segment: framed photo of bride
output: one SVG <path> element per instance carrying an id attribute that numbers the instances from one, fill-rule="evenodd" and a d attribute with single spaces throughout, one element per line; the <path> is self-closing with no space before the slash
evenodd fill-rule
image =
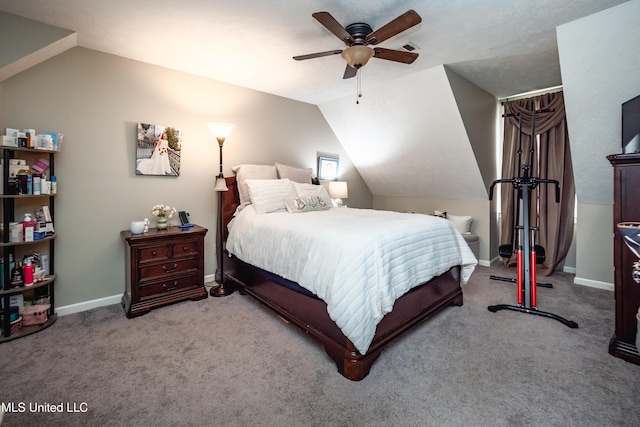
<path id="1" fill-rule="evenodd" d="M 154 124 L 138 123 L 137 128 L 136 159 L 136 175 L 179 176 L 180 170 L 181 144 L 181 130 L 174 127 Z"/>

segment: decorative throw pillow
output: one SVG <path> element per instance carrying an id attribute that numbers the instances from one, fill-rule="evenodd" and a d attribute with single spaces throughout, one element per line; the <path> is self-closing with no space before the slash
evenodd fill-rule
<path id="1" fill-rule="evenodd" d="M 448 214 L 447 219 L 451 221 L 456 227 L 460 232 L 462 234 L 470 234 L 470 229 L 472 222 L 472 216 L 463 216 Z"/>
<path id="2" fill-rule="evenodd" d="M 257 213 L 260 214 L 282 211 L 287 209 L 283 199 L 296 197 L 296 193 L 289 179 L 257 180 L 250 179 L 246 181 L 249 190 L 251 201 Z"/>
<path id="3" fill-rule="evenodd" d="M 249 179 L 263 180 L 272 179 L 277 179 L 277 172 L 274 165 L 264 165 L 242 164 L 232 168 L 232 170 L 236 175 L 240 200 L 240 204 L 238 209 L 243 209 L 246 205 L 251 204 L 251 200 L 246 180 Z"/>
<path id="4" fill-rule="evenodd" d="M 440 217 L 443 218 L 447 219 L 447 212 L 442 212 L 437 210 L 434 212 L 434 216 Z"/>
<path id="5" fill-rule="evenodd" d="M 315 196 L 319 198 L 324 201 L 327 206 L 332 206 L 332 199 L 323 185 L 305 184 L 293 182 L 293 186 L 298 197 Z"/>
<path id="6" fill-rule="evenodd" d="M 312 175 L 313 173 L 311 168 L 298 168 L 275 162 L 275 166 L 277 171 L 278 178 L 282 179 L 286 178 L 294 182 L 303 183 L 312 183 Z"/>
<path id="7" fill-rule="evenodd" d="M 303 196 L 305 197 L 285 198 L 284 200 L 288 213 L 301 213 L 313 211 L 321 211 L 330 209 L 331 205 L 327 205 L 325 201 L 320 198 L 316 196 Z"/>

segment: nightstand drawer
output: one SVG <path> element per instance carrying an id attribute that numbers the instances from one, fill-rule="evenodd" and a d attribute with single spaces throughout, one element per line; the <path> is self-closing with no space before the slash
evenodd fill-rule
<path id="1" fill-rule="evenodd" d="M 155 261 L 159 261 L 163 259 L 168 259 L 171 255 L 171 246 L 166 244 L 162 245 L 142 247 L 138 249 L 138 258 L 140 263 L 145 263 Z"/>
<path id="2" fill-rule="evenodd" d="M 174 258 L 190 256 L 197 256 L 198 252 L 198 246 L 197 241 L 188 241 L 184 242 L 176 243 L 173 246 L 173 256 Z"/>
<path id="3" fill-rule="evenodd" d="M 139 286 L 139 293 L 141 300 L 152 297 L 157 297 L 160 295 L 183 291 L 185 290 L 197 288 L 200 284 L 199 278 L 197 274 L 189 276 L 170 279 L 142 285 Z"/>
<path id="4" fill-rule="evenodd" d="M 172 260 L 159 264 L 149 265 L 140 267 L 139 278 L 140 282 L 152 280 L 156 280 L 163 277 L 171 275 L 183 275 L 191 270 L 197 273 L 199 266 L 199 258 L 187 258 L 189 259 L 176 260 Z"/>

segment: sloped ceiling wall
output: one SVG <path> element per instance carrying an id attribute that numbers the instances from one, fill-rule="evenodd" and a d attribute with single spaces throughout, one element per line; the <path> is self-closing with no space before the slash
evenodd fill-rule
<path id="1" fill-rule="evenodd" d="M 613 230 L 613 169 L 605 156 L 621 152 L 621 104 L 640 94 L 640 58 L 638 47 L 640 43 L 640 27 L 637 20 L 640 15 L 640 0 L 634 0 L 558 27 L 557 36 L 573 165 L 578 202 L 578 226 L 576 230 L 576 283 L 613 289 L 614 275 L 612 234 Z"/>
<path id="2" fill-rule="evenodd" d="M 364 96 L 358 106 L 355 102 L 356 88 L 354 80 L 354 95 L 318 106 L 373 194 L 394 196 L 486 199 L 488 186 L 493 178 L 493 136 L 485 129 L 492 129 L 485 123 L 492 123 L 490 104 L 495 98 L 443 66 L 437 66 L 373 88 L 366 87 L 366 69 L 363 75 Z M 76 44 L 75 33 L 1 12 L 0 22 L 7 23 L 0 28 L 5 43 L 0 42 L 0 49 L 8 63 L 0 63 L 0 72 L 9 73 L 5 78 L 31 66 L 30 61 L 47 59 Z M 30 45 L 15 43 L 15 39 L 5 33 L 17 25 L 31 27 Z"/>
<path id="3" fill-rule="evenodd" d="M 497 178 L 496 151 L 496 131 L 497 101 L 494 96 L 457 74 L 447 67 L 445 69 L 469 140 L 486 189 L 488 190 L 493 181 Z"/>
<path id="4" fill-rule="evenodd" d="M 634 0 L 573 22 L 558 27 L 557 34 L 562 75 L 577 194 L 579 203 L 598 204 L 613 204 L 613 169 L 605 157 L 610 154 L 621 153 L 621 104 L 640 94 L 640 1 Z"/>
<path id="5" fill-rule="evenodd" d="M 61 53 L 77 45 L 77 36 L 75 32 L 17 16 L 0 11 L 0 82 L 32 66 Z"/>
<path id="6" fill-rule="evenodd" d="M 444 66 L 439 66 L 372 88 L 366 87 L 366 72 L 362 75 L 363 96 L 356 105 L 356 87 L 354 81 L 354 95 L 322 104 L 319 108 L 367 184 L 373 195 L 383 196 L 427 197 L 469 199 L 487 199 L 487 194 L 484 179 L 474 155 L 473 149 Z"/>

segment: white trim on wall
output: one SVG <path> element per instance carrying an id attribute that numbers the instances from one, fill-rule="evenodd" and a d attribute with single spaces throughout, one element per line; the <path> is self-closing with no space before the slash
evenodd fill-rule
<path id="1" fill-rule="evenodd" d="M 58 307 L 55 312 L 59 316 L 63 316 L 89 310 L 95 308 L 116 304 L 120 304 L 122 298 L 122 294 L 119 294 L 111 296 L 97 299 L 69 305 Z M 205 284 L 215 281 L 215 275 L 211 274 L 204 277 Z"/>
<path id="2" fill-rule="evenodd" d="M 59 316 L 64 316 L 70 314 L 86 311 L 91 309 L 105 306 L 120 303 L 122 297 L 122 293 L 117 295 L 111 296 L 83 302 L 59 307 L 56 308 L 56 314 Z"/>
<path id="3" fill-rule="evenodd" d="M 588 279 L 579 277 L 574 277 L 574 284 L 590 287 L 607 290 L 612 291 L 614 290 L 614 284 L 612 283 L 605 282 Z"/>

